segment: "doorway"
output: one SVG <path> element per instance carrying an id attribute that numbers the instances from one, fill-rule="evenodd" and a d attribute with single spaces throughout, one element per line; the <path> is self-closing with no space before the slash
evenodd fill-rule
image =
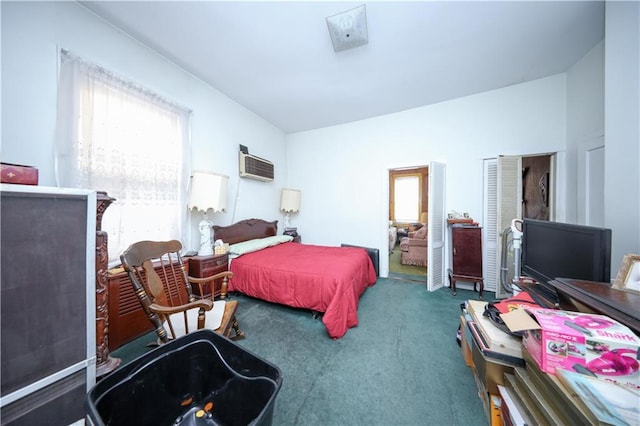
<path id="1" fill-rule="evenodd" d="M 484 161 L 484 177 L 485 187 L 483 204 L 485 222 L 483 236 L 483 266 L 485 290 L 495 292 L 495 297 L 499 299 L 510 296 L 509 276 L 513 276 L 514 272 L 512 257 L 513 253 L 503 238 L 508 238 L 511 225 L 513 219 L 535 218 L 542 220 L 553 220 L 554 216 L 555 179 L 554 171 L 555 154 L 541 154 L 525 156 L 501 156 Z"/>
<path id="2" fill-rule="evenodd" d="M 551 155 L 526 156 L 522 156 L 522 212 L 523 218 L 528 218 L 550 221 L 550 201 L 552 194 L 552 189 L 550 185 L 551 159 Z"/>
<path id="3" fill-rule="evenodd" d="M 428 243 L 427 234 L 427 229 L 429 198 L 429 169 L 426 165 L 389 170 L 389 207 L 388 211 L 389 227 L 389 277 L 424 283 L 427 276 Z"/>

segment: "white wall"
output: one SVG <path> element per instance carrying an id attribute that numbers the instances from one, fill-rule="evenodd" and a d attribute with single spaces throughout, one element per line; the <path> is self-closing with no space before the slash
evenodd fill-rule
<path id="1" fill-rule="evenodd" d="M 578 194 L 574 201 L 567 204 L 567 214 L 566 218 L 568 222 L 598 226 L 604 226 L 604 218 L 602 206 L 604 202 L 603 186 L 594 187 L 588 185 L 589 179 L 587 167 L 588 158 L 595 150 L 604 146 L 604 42 L 600 42 L 567 72 L 567 141 L 569 158 L 567 162 L 568 174 L 577 178 L 568 181 L 567 194 Z M 588 197 L 597 197 L 599 200 L 591 200 L 595 208 L 601 208 L 596 212 L 591 211 L 591 215 L 587 215 Z M 604 169 L 604 162 L 600 160 L 599 168 Z"/>
<path id="2" fill-rule="evenodd" d="M 483 159 L 505 154 L 532 154 L 566 150 L 566 82 L 565 74 L 385 116 L 287 136 L 288 179 L 291 185 L 302 190 L 301 211 L 294 219 L 305 242 L 332 245 L 348 243 L 381 248 L 381 274 L 385 275 L 388 270 L 386 223 L 388 219 L 388 169 L 410 165 L 424 165 L 434 160 L 446 163 L 446 209 L 467 212 L 482 224 L 483 174 Z"/>
<path id="3" fill-rule="evenodd" d="M 613 249 L 611 265 L 614 277 L 625 253 L 640 254 L 640 170 L 638 166 L 640 162 L 640 2 L 614 2 L 606 3 L 605 80 L 605 201 L 605 224 L 612 228 L 613 240 Z"/>
<path id="4" fill-rule="evenodd" d="M 302 210 L 296 219 L 306 241 L 323 244 L 355 243 L 379 248 L 386 253 L 387 187 L 387 169 L 395 167 L 426 164 L 430 161 L 441 161 L 447 164 L 447 210 L 467 211 L 482 224 L 482 159 L 502 154 L 527 154 L 559 152 L 560 185 L 556 207 L 558 220 L 581 223 L 587 222 L 586 206 L 602 202 L 602 211 L 592 215 L 597 224 L 613 229 L 612 277 L 626 253 L 640 253 L 640 170 L 637 166 L 640 156 L 640 2 L 612 2 L 607 4 L 606 41 L 597 45 L 565 74 L 464 98 L 377 118 L 287 136 L 287 151 L 290 183 L 303 190 Z M 605 164 L 599 172 L 604 183 L 591 187 L 586 184 L 587 165 Z M 381 255 L 381 272 L 383 276 L 388 270 L 388 257 Z"/>
<path id="5" fill-rule="evenodd" d="M 447 164 L 447 210 L 467 211 L 482 224 L 482 159 L 504 154 L 531 154 L 560 151 L 566 176 L 559 176 L 564 184 L 558 206 L 560 219 L 581 221 L 584 201 L 581 158 L 585 151 L 599 144 L 605 134 L 605 226 L 612 227 L 615 241 L 611 268 L 615 270 L 625 253 L 640 253 L 640 145 L 639 80 L 639 4 L 635 2 L 607 2 L 606 43 L 597 46 L 565 74 L 390 115 L 286 136 L 278 129 L 100 19 L 74 2 L 0 2 L 2 26 L 2 137 L 0 154 L 2 161 L 38 166 L 42 185 L 55 185 L 53 158 L 56 108 L 57 46 L 67 48 L 145 86 L 193 110 L 192 135 L 193 168 L 229 174 L 229 212 L 213 216 L 216 223 L 227 224 L 249 217 L 281 219 L 278 207 L 280 187 L 287 186 L 302 189 L 302 209 L 291 221 L 298 226 L 305 242 L 335 245 L 344 242 L 386 248 L 386 225 L 388 194 L 387 170 L 393 168 L 439 161 Z M 275 162 L 276 180 L 272 184 L 238 178 L 237 152 L 239 143 L 247 145 L 252 153 Z M 387 257 L 383 255 L 381 267 L 385 273 Z"/>
<path id="6" fill-rule="evenodd" d="M 192 136 L 193 168 L 218 172 L 230 176 L 228 213 L 216 213 L 212 219 L 219 224 L 228 224 L 247 217 L 279 218 L 279 190 L 286 183 L 285 140 L 283 132 L 107 23 L 75 2 L 2 2 L 2 130 L 1 161 L 35 166 L 39 169 L 40 185 L 55 186 L 54 163 L 54 141 L 56 114 L 57 68 L 58 64 L 57 46 L 65 48 L 136 82 L 192 110 Z M 275 162 L 276 180 L 268 183 L 238 178 L 238 144 L 249 146 L 250 152 Z M 197 243 L 197 231 L 193 225 L 193 239 Z"/>
<path id="7" fill-rule="evenodd" d="M 430 161 L 441 161 L 447 164 L 447 210 L 467 211 L 482 224 L 482 159 L 504 154 L 559 153 L 559 185 L 556 203 L 557 220 L 580 223 L 587 222 L 586 207 L 601 201 L 603 211 L 591 216 L 613 231 L 612 276 L 616 273 L 625 253 L 640 253 L 640 131 L 640 2 L 607 2 L 606 41 L 597 45 L 565 74 L 377 118 L 287 136 L 289 183 L 304 190 L 302 208 L 296 220 L 305 241 L 323 244 L 353 243 L 380 248 L 385 254 L 387 245 L 386 229 L 388 201 L 387 172 L 389 168 L 426 164 Z M 588 165 L 604 164 L 604 171 L 598 171 L 605 183 L 590 187 L 585 182 Z M 381 255 L 381 275 L 388 273 L 388 256 Z"/>

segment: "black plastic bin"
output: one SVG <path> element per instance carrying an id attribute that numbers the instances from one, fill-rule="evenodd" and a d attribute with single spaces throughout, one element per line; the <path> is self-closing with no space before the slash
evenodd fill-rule
<path id="1" fill-rule="evenodd" d="M 253 425 L 271 425 L 275 400 L 282 383 L 281 372 L 276 366 L 249 352 L 225 337 L 208 330 L 200 330 L 170 342 L 147 353 L 118 369 L 97 383 L 88 393 L 85 403 L 90 420 L 97 425 Z"/>

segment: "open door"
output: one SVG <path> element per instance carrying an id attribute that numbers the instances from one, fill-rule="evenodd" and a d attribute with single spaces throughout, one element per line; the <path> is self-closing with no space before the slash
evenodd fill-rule
<path id="1" fill-rule="evenodd" d="M 446 224 L 445 190 L 446 176 L 446 168 L 445 164 L 435 162 L 431 162 L 429 166 L 429 196 L 428 219 L 428 232 L 427 291 L 434 291 L 444 286 L 445 268 L 445 246 Z"/>
<path id="2" fill-rule="evenodd" d="M 485 160 L 484 169 L 485 190 L 484 209 L 485 218 L 484 235 L 485 255 L 483 264 L 485 291 L 495 291 L 496 298 L 503 298 L 508 296 L 507 290 L 503 289 L 500 280 L 503 254 L 502 240 L 504 231 L 509 228 L 514 218 L 522 218 L 522 156 L 501 156 L 496 159 Z"/>
<path id="3" fill-rule="evenodd" d="M 506 229 L 510 228 L 513 219 L 522 219 L 522 213 L 523 188 L 522 179 L 522 156 L 498 156 L 497 179 L 498 190 L 497 195 L 497 212 L 496 216 L 497 230 L 497 245 L 496 256 L 497 264 L 495 269 L 496 273 L 496 280 L 495 289 L 497 298 L 504 298 L 510 294 L 502 287 L 500 280 L 501 266 L 501 260 L 503 256 L 502 240 Z"/>
<path id="4" fill-rule="evenodd" d="M 500 271 L 500 267 L 498 261 L 498 236 L 500 232 L 497 221 L 498 204 L 497 200 L 498 194 L 498 186 L 497 182 L 498 170 L 498 160 L 495 158 L 484 160 L 484 185 L 483 214 L 484 215 L 483 244 L 485 256 L 483 258 L 484 286 L 484 291 L 495 291 Z"/>

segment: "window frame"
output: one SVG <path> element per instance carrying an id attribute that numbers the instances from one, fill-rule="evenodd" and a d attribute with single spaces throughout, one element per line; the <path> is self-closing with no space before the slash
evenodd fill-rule
<path id="1" fill-rule="evenodd" d="M 396 226 L 407 228 L 410 224 L 419 222 L 421 212 L 428 212 L 428 167 L 415 167 L 403 169 L 393 169 L 389 170 L 389 220 Z M 418 210 L 416 217 L 416 222 L 398 222 L 395 217 L 395 179 L 408 176 L 417 176 L 419 180 Z"/>

